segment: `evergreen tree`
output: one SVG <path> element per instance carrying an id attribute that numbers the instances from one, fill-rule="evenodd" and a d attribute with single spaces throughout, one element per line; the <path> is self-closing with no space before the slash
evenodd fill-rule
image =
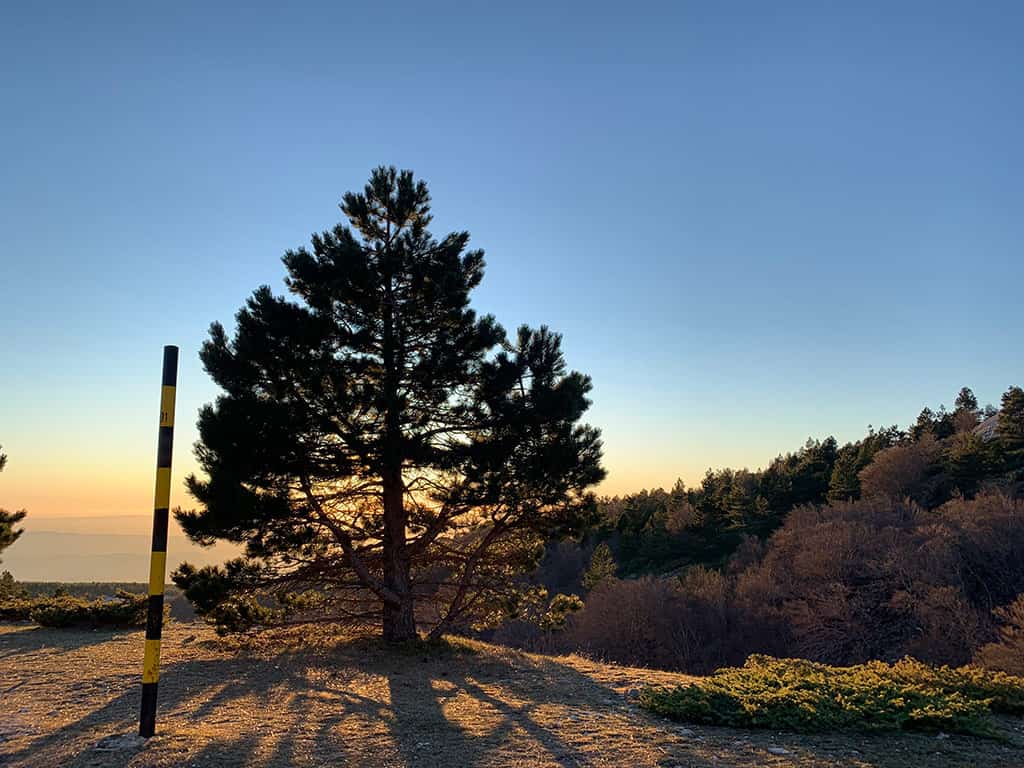
<path id="1" fill-rule="evenodd" d="M 978 425 L 980 413 L 977 399 L 969 388 L 965 387 L 960 390 L 955 402 L 955 407 L 952 418 L 956 432 L 969 432 Z"/>
<path id="2" fill-rule="evenodd" d="M 970 432 L 962 432 L 950 438 L 944 454 L 946 469 L 955 487 L 966 497 L 971 497 L 976 493 L 981 481 L 987 473 L 987 451 L 984 442 L 976 435 Z"/>
<path id="3" fill-rule="evenodd" d="M 690 499 L 690 495 L 682 479 L 677 479 L 667 496 L 665 515 L 665 530 L 671 536 L 675 536 L 686 530 L 699 528 L 705 524 L 699 512 Z"/>
<path id="4" fill-rule="evenodd" d="M 1001 408 L 999 413 L 997 434 L 999 442 L 1010 468 L 1016 468 L 1024 466 L 1024 389 L 1017 386 L 1012 386 L 1002 395 Z"/>
<path id="5" fill-rule="evenodd" d="M 549 602 L 546 609 L 537 619 L 535 623 L 541 629 L 548 632 L 564 629 L 570 615 L 582 609 L 584 604 L 581 598 L 576 595 L 556 594 Z"/>
<path id="6" fill-rule="evenodd" d="M 467 251 L 468 232 L 453 233 L 438 242 L 426 229 L 431 220 L 428 187 L 409 172 L 378 167 L 361 194 L 346 193 L 341 208 L 350 223 L 312 237 L 312 250 L 289 251 L 283 258 L 293 301 L 259 287 L 238 314 L 234 339 L 216 322 L 200 354 L 205 368 L 224 393 L 200 412 L 197 456 L 207 478 L 191 477 L 186 482 L 200 509 L 175 513 L 185 532 L 197 542 L 225 539 L 245 544 L 245 557 L 223 569 L 179 569 L 174 580 L 190 594 L 205 596 L 208 617 L 227 622 L 243 612 L 247 621 L 305 620 L 313 612 L 319 618 L 379 618 L 386 640 L 415 638 L 419 617 L 430 622 L 433 636 L 491 611 L 495 604 L 514 602 L 516 575 L 536 565 L 546 539 L 579 530 L 596 512 L 589 487 L 603 479 L 599 431 L 579 422 L 589 405 L 590 378 L 567 370 L 557 333 L 521 327 L 511 340 L 492 316 L 477 317 L 468 297 L 484 276 L 483 251 Z M 269 589 L 281 599 L 283 614 L 269 614 L 258 596 Z M 416 607 L 426 601 L 432 610 L 417 614 Z"/>
<path id="7" fill-rule="evenodd" d="M 4 509 L 0 509 L 0 553 L 16 541 L 23 534 L 23 529 L 16 527 L 26 516 L 27 513 L 23 510 L 14 512 L 10 512 Z"/>
<path id="8" fill-rule="evenodd" d="M 619 532 L 632 536 L 639 536 L 650 528 L 664 504 L 662 499 L 655 495 L 665 493 L 660 489 L 656 492 L 649 492 L 645 490 L 630 495 L 624 498 L 619 517 L 616 523 L 616 527 Z"/>
<path id="9" fill-rule="evenodd" d="M 948 413 L 944 406 L 940 406 L 938 412 L 933 412 L 930 408 L 926 407 L 921 411 L 916 422 L 911 428 L 910 433 L 914 441 L 922 440 L 926 435 L 930 435 L 936 439 L 943 439 L 953 434 L 955 430 L 953 415 Z"/>
<path id="10" fill-rule="evenodd" d="M 958 394 L 955 403 L 955 412 L 965 412 L 976 413 L 979 407 L 977 399 L 971 389 L 967 387 L 963 387 Z"/>
<path id="11" fill-rule="evenodd" d="M 26 516 L 26 511 L 22 510 L 14 512 L 10 512 L 0 508 L 0 553 L 15 542 L 23 533 L 23 529 L 16 528 L 17 524 L 21 522 Z M 7 456 L 0 451 L 0 471 L 2 471 L 6 465 L 7 461 Z"/>
<path id="12" fill-rule="evenodd" d="M 832 436 L 820 441 L 809 438 L 804 447 L 799 453 L 792 474 L 793 497 L 791 506 L 807 503 L 821 504 L 826 498 L 834 465 L 838 455 L 838 447 L 836 439 Z"/>
<path id="13" fill-rule="evenodd" d="M 913 440 L 917 441 L 926 434 L 933 434 L 934 420 L 934 414 L 929 407 L 925 407 L 919 414 L 915 423 L 910 430 L 910 434 Z"/>
<path id="14" fill-rule="evenodd" d="M 758 478 L 746 469 L 734 472 L 724 502 L 725 512 L 732 525 L 740 527 L 749 522 L 759 510 L 758 503 Z"/>
<path id="15" fill-rule="evenodd" d="M 860 494 L 860 483 L 857 475 L 862 468 L 859 461 L 857 447 L 853 445 L 848 445 L 841 449 L 831 475 L 827 497 L 828 502 L 849 501 L 858 498 Z"/>
<path id="16" fill-rule="evenodd" d="M 28 593 L 26 589 L 16 581 L 10 571 L 5 570 L 0 575 L 0 600 L 8 600 L 26 597 Z"/>
<path id="17" fill-rule="evenodd" d="M 615 576 L 617 569 L 613 554 L 607 543 L 601 543 L 595 548 L 588 567 L 583 576 L 582 582 L 585 589 L 589 591 L 602 581 Z"/>
<path id="18" fill-rule="evenodd" d="M 954 418 L 954 414 L 950 413 L 946 410 L 944 405 L 941 405 L 936 415 L 933 430 L 933 434 L 937 440 L 943 440 L 956 432 L 956 427 Z"/>

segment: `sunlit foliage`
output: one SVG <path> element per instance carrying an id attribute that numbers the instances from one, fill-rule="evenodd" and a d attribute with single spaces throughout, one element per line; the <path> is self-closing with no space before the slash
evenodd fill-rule
<path id="1" fill-rule="evenodd" d="M 681 721 L 734 727 L 763 728 L 811 732 L 844 730 L 869 732 L 908 730 L 937 730 L 986 736 L 998 736 L 990 716 L 994 712 L 1024 714 L 1024 679 L 974 668 L 931 667 L 908 658 L 890 665 L 878 660 L 852 667 L 835 667 L 799 660 L 752 656 L 742 667 L 724 668 L 695 684 L 671 689 L 647 688 L 641 694 L 641 704 L 649 710 Z"/>

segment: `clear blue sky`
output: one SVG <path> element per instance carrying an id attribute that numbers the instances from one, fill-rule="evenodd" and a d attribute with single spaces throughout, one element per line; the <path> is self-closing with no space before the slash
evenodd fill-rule
<path id="1" fill-rule="evenodd" d="M 0 483 L 0 506 L 26 506 L 40 515 L 144 512 L 150 504 L 161 344 L 182 346 L 175 475 L 190 469 L 196 408 L 216 394 L 195 357 L 211 320 L 227 321 L 257 284 L 282 288 L 280 255 L 341 218 L 336 202 L 381 162 L 412 169 L 432 186 L 436 233 L 465 228 L 488 254 L 488 275 L 474 302 L 508 326 L 547 323 L 564 334 L 569 363 L 594 378 L 592 422 L 604 429 L 610 491 L 697 480 L 708 465 L 758 466 L 811 435 L 856 439 L 868 424 L 908 423 L 924 405 L 950 404 L 959 386 L 970 385 L 984 404 L 1024 379 L 1022 288 L 1024 284 L 1024 5 L 1017 3 L 577 3 L 350 3 L 241 5 L 132 3 L 11 4 L 0 25 L 0 320 L 0 438 L 12 460 Z"/>

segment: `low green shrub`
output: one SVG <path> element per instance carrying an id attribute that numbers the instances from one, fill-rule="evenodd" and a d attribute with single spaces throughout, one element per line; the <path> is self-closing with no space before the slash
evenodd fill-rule
<path id="1" fill-rule="evenodd" d="M 19 621 L 30 620 L 42 626 L 58 628 L 83 627 L 130 628 L 145 625 L 148 606 L 148 596 L 119 590 L 115 598 L 89 600 L 65 595 L 12 600 L 0 602 L 0 621 Z M 167 618 L 168 608 L 165 604 L 163 617 Z"/>
<path id="2" fill-rule="evenodd" d="M 640 704 L 653 712 L 686 722 L 746 728 L 765 728 L 806 732 L 849 731 L 940 730 L 991 737 L 999 736 L 990 719 L 991 712 L 1024 713 L 1024 679 L 976 668 L 932 667 L 909 658 L 892 664 L 876 661 L 852 667 L 833 667 L 807 661 L 753 655 L 742 667 L 721 669 L 696 684 L 671 688 L 648 688 L 641 692 Z"/>
<path id="3" fill-rule="evenodd" d="M 0 601 L 0 621 L 29 621 L 32 608 L 36 605 L 37 601 L 29 598 L 14 598 Z"/>
<path id="4" fill-rule="evenodd" d="M 28 593 L 24 586 L 17 582 L 9 571 L 5 570 L 0 575 L 0 601 L 6 601 L 28 597 Z"/>

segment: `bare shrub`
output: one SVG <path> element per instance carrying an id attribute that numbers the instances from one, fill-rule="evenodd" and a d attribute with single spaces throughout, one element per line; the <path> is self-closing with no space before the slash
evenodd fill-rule
<path id="1" fill-rule="evenodd" d="M 986 667 L 1016 675 L 1024 675 L 1024 593 L 1009 605 L 995 610 L 994 614 L 1001 624 L 999 631 L 999 639 L 995 642 L 987 644 L 980 649 L 975 658 L 975 662 Z"/>
<path id="2" fill-rule="evenodd" d="M 684 628 L 679 607 L 681 597 L 678 585 L 671 580 L 644 577 L 637 580 L 608 579 L 598 585 L 588 597 L 582 610 L 570 619 L 563 638 L 569 646 L 593 656 L 626 664 L 670 668 L 685 653 Z"/>
<path id="3" fill-rule="evenodd" d="M 740 573 L 758 563 L 763 557 L 765 550 L 765 544 L 759 537 L 744 534 L 741 539 L 739 544 L 727 563 L 727 573 L 734 575 Z"/>
<path id="4" fill-rule="evenodd" d="M 986 612 L 1007 604 L 1024 591 L 1024 503 L 1001 494 L 980 495 L 972 500 L 954 499 L 935 511 L 942 529 L 940 535 L 951 543 L 957 554 L 957 561 L 954 565 L 958 570 L 968 599 Z"/>
<path id="5" fill-rule="evenodd" d="M 929 480 L 930 473 L 940 453 L 938 442 L 930 435 L 926 435 L 917 442 L 906 445 L 899 445 L 884 449 L 877 454 L 872 462 L 858 474 L 863 498 L 878 497 L 893 499 L 911 498 L 922 502 L 932 489 Z"/>
<path id="6" fill-rule="evenodd" d="M 1024 505 L 1002 497 L 985 496 L 969 502 L 959 498 L 930 513 L 909 502 L 876 497 L 863 501 L 797 509 L 771 538 L 761 561 L 736 576 L 736 598 L 777 613 L 791 629 L 794 644 L 789 653 L 828 663 L 849 664 L 874 659 L 891 660 L 909 654 L 934 663 L 961 664 L 969 660 L 975 649 L 994 635 L 990 609 L 1024 590 Z"/>
<path id="7" fill-rule="evenodd" d="M 883 649 L 893 644 L 892 632 L 900 632 L 880 612 L 892 593 L 886 588 L 885 572 L 894 544 L 912 528 L 913 509 L 886 501 L 870 514 L 856 503 L 843 503 L 823 508 L 803 507 L 792 512 L 783 528 L 775 533 L 761 562 L 737 577 L 737 594 L 751 603 L 760 603 L 777 611 L 790 627 L 795 642 L 790 654 L 832 663 L 857 662 L 878 656 Z"/>
<path id="8" fill-rule="evenodd" d="M 966 600 L 961 589 L 951 586 L 913 585 L 910 589 L 897 591 L 886 607 L 896 615 L 916 623 L 916 631 L 910 633 L 899 646 L 903 654 L 926 660 L 933 664 L 960 665 L 968 660 L 982 633 L 984 622 L 982 615 Z"/>
<path id="9" fill-rule="evenodd" d="M 588 597 L 583 610 L 571 617 L 561 638 L 566 648 L 620 663 L 704 673 L 723 665 L 741 663 L 752 649 L 777 653 L 784 644 L 785 633 L 769 621 L 746 611 L 734 602 L 729 580 L 719 572 L 693 567 L 680 579 L 647 577 L 626 581 L 611 579 L 603 581 Z"/>

